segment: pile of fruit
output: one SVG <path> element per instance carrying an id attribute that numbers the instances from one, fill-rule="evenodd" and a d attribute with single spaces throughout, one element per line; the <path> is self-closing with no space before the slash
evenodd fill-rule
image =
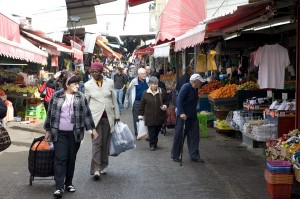
<path id="1" fill-rule="evenodd" d="M 35 86 L 31 86 L 21 87 L 17 85 L 12 84 L 8 84 L 6 85 L 1 85 L 0 88 L 1 90 L 9 92 L 23 93 L 36 94 L 34 93 L 38 92 L 38 88 Z"/>
<path id="2" fill-rule="evenodd" d="M 226 98 L 235 97 L 236 93 L 236 89 L 237 85 L 235 84 L 227 84 L 229 85 L 225 85 L 225 86 L 213 91 L 209 94 L 209 97 L 214 99 L 219 98 Z"/>
<path id="3" fill-rule="evenodd" d="M 205 94 L 209 94 L 213 91 L 222 87 L 221 83 L 219 81 L 215 80 L 212 81 L 205 85 L 199 90 L 198 94 L 199 96 Z"/>
<path id="4" fill-rule="evenodd" d="M 260 86 L 256 83 L 251 81 L 249 82 L 247 82 L 242 84 L 237 87 L 238 90 L 245 90 L 254 89 L 258 89 L 259 87 Z"/>

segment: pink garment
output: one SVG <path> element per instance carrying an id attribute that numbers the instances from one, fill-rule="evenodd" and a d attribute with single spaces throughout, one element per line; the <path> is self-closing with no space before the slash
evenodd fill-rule
<path id="1" fill-rule="evenodd" d="M 62 106 L 60 116 L 59 130 L 68 131 L 72 131 L 74 127 L 74 123 L 71 122 L 71 118 L 73 114 L 73 107 L 74 95 L 66 94 L 66 98 Z"/>

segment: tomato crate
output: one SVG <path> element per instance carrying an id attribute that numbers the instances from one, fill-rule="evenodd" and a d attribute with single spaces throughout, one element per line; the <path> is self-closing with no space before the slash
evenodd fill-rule
<path id="1" fill-rule="evenodd" d="M 293 185 L 291 184 L 271 184 L 266 181 L 268 193 L 272 199 L 289 199 L 291 198 L 292 188 Z"/>

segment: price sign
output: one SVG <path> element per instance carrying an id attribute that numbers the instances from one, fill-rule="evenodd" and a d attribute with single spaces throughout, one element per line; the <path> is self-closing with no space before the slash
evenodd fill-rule
<path id="1" fill-rule="evenodd" d="M 268 98 L 272 98 L 273 96 L 273 94 L 271 90 L 268 90 L 267 92 L 267 96 Z"/>
<path id="2" fill-rule="evenodd" d="M 287 100 L 288 98 L 288 94 L 286 93 L 282 93 L 282 98 L 283 100 Z"/>
<path id="3" fill-rule="evenodd" d="M 24 97 L 27 97 L 27 94 L 23 94 Z"/>

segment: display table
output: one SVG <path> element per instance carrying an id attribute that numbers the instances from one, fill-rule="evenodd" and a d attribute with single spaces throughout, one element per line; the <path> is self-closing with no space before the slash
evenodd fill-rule
<path id="1" fill-rule="evenodd" d="M 286 134 L 295 129 L 295 115 L 289 115 L 283 116 L 273 117 L 269 115 L 265 115 L 265 119 L 266 119 L 272 122 L 273 123 L 277 124 L 277 128 L 278 136 L 276 137 L 282 137 L 284 133 L 285 134 Z"/>
<path id="2" fill-rule="evenodd" d="M 229 112 L 232 111 L 237 110 L 237 98 L 218 98 L 214 99 L 209 97 L 209 104 L 211 105 L 211 109 L 216 118 L 216 119 L 225 120 Z"/>

